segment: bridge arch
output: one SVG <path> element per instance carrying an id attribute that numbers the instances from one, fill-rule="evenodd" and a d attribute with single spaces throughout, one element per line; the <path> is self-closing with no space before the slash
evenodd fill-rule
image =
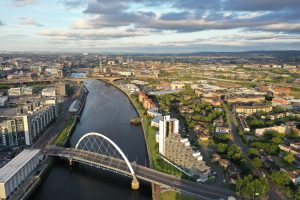
<path id="1" fill-rule="evenodd" d="M 135 173 L 133 169 L 131 164 L 128 159 L 125 155 L 123 151 L 119 148 L 117 144 L 116 144 L 109 138 L 102 134 L 94 132 L 90 132 L 82 136 L 78 141 L 75 147 L 75 149 L 80 149 L 78 148 L 82 141 L 83 141 L 87 138 L 92 136 L 99 137 L 105 140 L 111 144 L 118 152 L 126 163 L 134 179 L 136 179 Z"/>

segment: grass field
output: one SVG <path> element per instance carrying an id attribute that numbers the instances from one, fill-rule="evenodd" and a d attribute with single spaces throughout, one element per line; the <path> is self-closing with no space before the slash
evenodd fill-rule
<path id="1" fill-rule="evenodd" d="M 59 146 L 65 146 L 67 142 L 69 135 L 71 129 L 73 125 L 73 122 L 74 124 L 76 119 L 73 115 L 72 117 L 70 117 L 65 125 L 65 126 L 63 130 L 54 141 L 53 144 Z"/>
<path id="2" fill-rule="evenodd" d="M 167 191 L 160 194 L 160 199 L 163 200 L 195 200 L 195 198 L 185 195 L 184 194 L 173 191 Z"/>

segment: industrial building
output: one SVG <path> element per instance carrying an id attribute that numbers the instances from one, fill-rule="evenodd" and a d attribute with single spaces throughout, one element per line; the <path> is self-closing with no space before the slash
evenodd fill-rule
<path id="1" fill-rule="evenodd" d="M 9 199 L 14 192 L 24 183 L 29 176 L 36 168 L 40 163 L 43 158 L 43 154 L 40 154 L 40 150 L 34 149 L 27 149 L 25 150 L 24 150 L 18 155 L 8 163 L 0 169 L 0 199 Z"/>

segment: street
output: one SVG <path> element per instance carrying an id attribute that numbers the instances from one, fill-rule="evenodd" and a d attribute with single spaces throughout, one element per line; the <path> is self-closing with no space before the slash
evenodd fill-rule
<path id="1" fill-rule="evenodd" d="M 227 112 L 230 119 L 229 122 L 229 127 L 231 130 L 233 138 L 233 143 L 237 145 L 238 145 L 242 152 L 248 166 L 250 168 L 254 175 L 261 177 L 265 176 L 262 170 L 256 168 L 251 160 L 248 156 L 248 148 L 247 144 L 245 144 L 240 136 L 239 137 L 238 130 L 239 130 L 238 127 L 237 121 L 235 116 L 230 110 L 226 104 L 224 107 L 226 112 Z M 286 199 L 282 193 L 279 192 L 281 191 L 276 190 L 276 187 L 273 182 L 269 179 L 267 179 L 269 184 L 269 189 L 268 196 L 270 200 L 279 200 Z"/>

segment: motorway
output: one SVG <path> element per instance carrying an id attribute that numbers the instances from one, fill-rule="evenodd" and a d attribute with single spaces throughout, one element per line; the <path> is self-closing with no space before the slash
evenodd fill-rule
<path id="1" fill-rule="evenodd" d="M 259 177 L 264 177 L 265 175 L 262 170 L 255 167 L 248 155 L 248 147 L 243 141 L 239 135 L 238 132 L 238 124 L 235 116 L 226 105 L 224 107 L 226 112 L 228 113 L 230 119 L 229 122 L 229 127 L 231 130 L 233 137 L 233 143 L 239 146 L 243 154 L 247 164 L 253 173 L 255 175 Z M 287 198 L 279 191 L 278 192 L 277 188 L 273 182 L 269 179 L 267 179 L 269 184 L 269 188 L 268 197 L 270 200 L 282 200 Z"/>
<path id="2" fill-rule="evenodd" d="M 236 193 L 222 188 L 194 182 L 182 179 L 178 177 L 166 174 L 143 166 L 132 163 L 132 166 L 138 179 L 164 186 L 168 188 L 171 188 L 177 191 L 191 195 L 200 199 L 208 199 L 206 200 L 215 199 L 226 198 L 229 196 L 236 196 Z M 45 155 L 52 156 L 56 156 L 83 163 L 96 167 L 98 167 L 114 171 L 130 177 L 132 176 L 130 173 L 125 161 L 118 159 L 95 153 L 76 149 L 65 148 L 59 147 L 48 147 L 42 150 Z"/>

